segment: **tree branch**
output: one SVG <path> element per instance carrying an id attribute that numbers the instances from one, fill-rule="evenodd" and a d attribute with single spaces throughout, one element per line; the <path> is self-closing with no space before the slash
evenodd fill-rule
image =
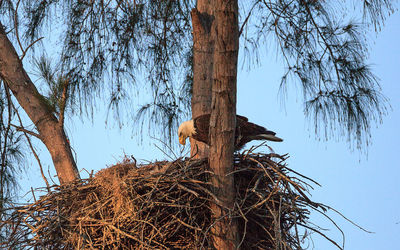
<path id="1" fill-rule="evenodd" d="M 332 59 L 332 60 L 335 70 L 338 82 L 338 83 L 341 81 L 340 76 L 339 70 L 336 62 L 336 58 L 329 43 L 327 42 L 326 38 L 322 33 L 318 25 L 314 19 L 310 9 L 306 3 L 304 3 L 308 14 L 309 14 L 310 18 L 311 21 L 316 29 L 319 36 L 320 36 L 324 43 Z"/>
<path id="2" fill-rule="evenodd" d="M 39 139 L 41 139 L 41 136 L 40 135 L 36 133 L 26 129 L 23 127 L 12 124 L 9 124 L 12 126 L 16 128 L 17 130 L 18 131 L 26 133 L 35 137 Z"/>
<path id="3" fill-rule="evenodd" d="M 18 0 L 16 4 L 14 15 L 14 25 L 16 36 L 17 41 L 19 46 L 22 52 L 23 51 L 24 51 L 22 44 L 20 40 L 18 28 L 18 10 L 20 2 L 20 0 Z"/>
<path id="4" fill-rule="evenodd" d="M 1 204 L 3 204 L 4 196 L 4 176 L 6 165 L 7 142 L 11 124 L 11 103 L 12 103 L 10 95 L 8 91 L 7 85 L 3 79 L 3 84 L 6 90 L 7 99 L 8 105 L 8 120 L 4 138 L 4 144 L 1 157 L 1 164 L 0 183 L 0 189 L 1 187 L 0 194 Z"/>
<path id="5" fill-rule="evenodd" d="M 254 3 L 248 14 L 245 19 L 241 26 L 240 30 L 239 31 L 239 37 L 240 37 L 243 31 L 244 27 L 247 23 L 250 17 L 253 10 L 259 3 L 258 1 L 255 3 Z"/>
<path id="6" fill-rule="evenodd" d="M 63 127 L 64 124 L 66 103 L 68 96 L 66 95 L 68 95 L 69 79 L 70 78 L 64 79 L 62 80 L 63 88 L 63 89 L 61 97 L 60 110 L 59 121 L 59 125 Z"/>
<path id="7" fill-rule="evenodd" d="M 50 191 L 50 186 L 46 177 L 44 174 L 43 168 L 39 157 L 34 148 L 28 135 L 29 134 L 37 137 L 41 135 L 39 135 L 33 132 L 27 130 L 23 128 L 22 120 L 20 116 L 18 111 L 13 104 L 12 102 L 11 104 L 15 111 L 19 121 L 20 125 L 19 127 L 12 124 L 11 125 L 17 128 L 17 131 L 22 131 L 24 134 L 27 140 L 29 146 L 32 152 L 38 163 L 42 177 L 46 185 L 48 191 Z"/>
<path id="8" fill-rule="evenodd" d="M 23 54 L 22 54 L 20 59 L 21 59 L 22 61 L 25 56 L 29 48 L 30 48 L 36 43 L 44 38 L 45 37 L 41 37 L 39 38 L 33 42 L 27 47 L 26 47 L 24 51 L 23 49 Z"/>
<path id="9" fill-rule="evenodd" d="M 41 136 L 40 138 L 49 150 L 61 184 L 74 181 L 80 178 L 79 173 L 68 142 L 65 132 L 62 127 L 59 127 L 57 118 L 53 113 L 48 104 L 43 98 L 25 70 L 19 57 L 13 45 L 6 35 L 0 20 L 0 60 L 1 64 L 0 71 L 0 77 L 6 80 L 8 87 L 13 93 L 18 102 L 27 114 L 35 126 Z"/>

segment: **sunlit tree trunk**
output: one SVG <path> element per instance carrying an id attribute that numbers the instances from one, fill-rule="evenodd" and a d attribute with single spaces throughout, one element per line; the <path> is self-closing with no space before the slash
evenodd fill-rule
<path id="1" fill-rule="evenodd" d="M 79 174 L 62 124 L 54 115 L 50 108 L 43 97 L 38 91 L 24 69 L 22 63 L 17 54 L 13 46 L 7 37 L 1 23 L 0 24 L 0 77 L 5 81 L 19 103 L 24 110 L 35 125 L 39 134 L 39 139 L 45 144 L 51 155 L 59 180 L 61 184 L 73 181 L 79 178 Z"/>
<path id="2" fill-rule="evenodd" d="M 209 160 L 211 171 L 215 173 L 211 181 L 214 188 L 214 193 L 219 201 L 211 207 L 213 215 L 214 223 L 212 230 L 214 246 L 218 249 L 234 249 L 238 243 L 238 229 L 236 221 L 232 219 L 232 211 L 234 207 L 235 194 L 233 168 L 234 141 L 236 121 L 236 93 L 237 69 L 239 37 L 238 24 L 238 5 L 237 0 L 214 0 L 214 13 L 216 25 L 215 40 L 214 63 L 212 93 L 211 115 L 210 124 L 210 151 Z"/>
<path id="3" fill-rule="evenodd" d="M 192 117 L 194 118 L 204 114 L 207 114 L 211 112 L 211 93 L 213 78 L 213 60 L 214 44 L 212 32 L 213 20 L 214 20 L 213 11 L 213 0 L 197 0 L 197 9 L 193 9 L 191 13 L 192 18 L 193 32 L 193 81 L 192 104 Z M 208 157 L 208 147 L 206 144 L 190 139 L 191 149 L 191 155 L 195 158 L 201 158 Z"/>

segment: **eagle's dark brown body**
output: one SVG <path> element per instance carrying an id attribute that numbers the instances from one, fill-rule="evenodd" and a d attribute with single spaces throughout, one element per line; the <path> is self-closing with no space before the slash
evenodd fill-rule
<path id="1" fill-rule="evenodd" d="M 283 140 L 275 136 L 276 133 L 256 124 L 249 122 L 248 118 L 238 115 L 236 117 L 235 146 L 235 150 L 239 150 L 247 143 L 253 140 L 262 140 L 281 141 Z M 210 114 L 206 114 L 193 119 L 193 123 L 196 133 L 191 137 L 196 140 L 201 141 L 209 145 L 209 134 Z"/>

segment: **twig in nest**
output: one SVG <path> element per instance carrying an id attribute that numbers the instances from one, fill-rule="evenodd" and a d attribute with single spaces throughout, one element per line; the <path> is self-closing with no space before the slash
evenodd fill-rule
<path id="1" fill-rule="evenodd" d="M 41 198 L 34 203 L 16 209 L 7 223 L 15 228 L 12 239 L 0 246 L 5 248 L 16 245 L 37 248 L 53 247 L 59 249 L 72 249 L 88 247 L 110 249 L 139 248 L 156 249 L 160 248 L 179 249 L 191 249 L 208 248 L 212 246 L 210 229 L 213 224 L 210 207 L 211 202 L 218 204 L 211 191 L 210 174 L 207 160 L 180 159 L 170 162 L 158 162 L 136 168 L 121 169 L 121 164 L 102 170 L 93 177 L 61 188 L 53 187 L 51 192 Z M 235 159 L 235 172 L 231 173 L 235 179 L 236 197 L 234 209 L 230 210 L 229 217 L 237 219 L 240 236 L 240 247 L 244 249 L 301 249 L 302 245 L 299 229 L 318 231 L 309 220 L 310 211 L 315 209 L 323 213 L 322 204 L 308 201 L 295 185 L 301 185 L 289 176 L 290 171 L 283 165 L 272 160 L 276 155 L 260 154 L 237 155 Z M 127 172 L 122 175 L 115 174 L 118 170 Z M 153 169 L 163 169 L 162 175 Z M 335 246 L 339 245 L 325 235 Z"/>

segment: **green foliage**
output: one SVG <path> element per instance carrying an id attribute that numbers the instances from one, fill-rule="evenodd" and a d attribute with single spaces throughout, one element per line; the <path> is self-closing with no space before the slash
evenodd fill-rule
<path id="1" fill-rule="evenodd" d="M 38 72 L 40 78 L 46 85 L 46 93 L 40 96 L 40 98 L 54 115 L 59 116 L 61 112 L 61 110 L 65 110 L 66 106 L 64 105 L 69 104 L 63 102 L 63 90 L 68 87 L 69 81 L 67 77 L 63 76 L 58 68 L 53 66 L 50 59 L 43 54 L 38 60 L 35 60 L 35 66 Z M 73 103 L 69 103 L 70 110 L 73 114 Z M 66 101 L 70 101 L 69 100 L 68 96 L 65 96 Z"/>
<path id="2" fill-rule="evenodd" d="M 190 11 L 193 6 L 188 1 L 55 1 L 26 1 L 26 11 L 28 15 L 25 35 L 31 42 L 43 35 L 47 35 L 41 29 L 46 26 L 57 27 L 55 23 L 59 24 L 59 29 L 63 43 L 60 61 L 60 71 L 70 82 L 69 102 L 78 104 L 80 111 L 92 111 L 99 97 L 105 97 L 109 110 L 113 112 L 115 118 L 120 119 L 125 116 L 131 116 L 143 125 L 147 123 L 151 127 L 158 125 L 165 129 L 163 135 L 169 139 L 178 124 L 178 118 L 182 119 L 181 112 L 188 113 L 188 105 L 180 105 L 182 101 L 186 104 L 190 102 L 190 95 L 179 90 L 185 85 L 191 70 L 182 55 L 190 53 L 191 36 Z M 124 109 L 120 107 L 132 107 L 133 89 L 143 89 L 142 85 L 135 84 L 138 79 L 145 79 L 145 85 L 150 87 L 152 91 L 152 100 L 147 104 L 141 104 L 139 115 L 134 115 L 138 111 L 130 109 Z M 58 15 L 60 19 L 50 17 L 50 13 L 60 13 L 61 10 L 66 15 Z M 153 112 L 159 112 L 164 119 L 154 119 Z"/>
<path id="3" fill-rule="evenodd" d="M 99 99 L 106 100 L 109 108 L 116 118 L 128 117 L 140 124 L 139 128 L 159 126 L 165 139 L 171 139 L 178 123 L 190 111 L 192 46 L 190 11 L 195 5 L 195 1 L 184 0 L 176 1 L 117 1 L 28 0 L 20 2 L 19 12 L 27 15 L 19 15 L 18 23 L 23 24 L 26 41 L 32 42 L 42 36 L 49 36 L 47 27 L 61 36 L 62 45 L 54 59 L 60 62 L 56 72 L 69 80 L 69 106 L 78 105 L 71 111 L 78 110 L 82 115 L 94 109 Z M 382 26 L 387 16 L 394 11 L 393 1 L 388 0 L 340 1 L 290 0 L 270 1 L 255 0 L 242 3 L 240 12 L 242 48 L 249 53 L 247 58 L 257 58 L 260 48 L 274 41 L 287 66 L 287 70 L 282 79 L 281 86 L 283 91 L 296 79 L 300 84 L 304 99 L 304 111 L 307 117 L 315 123 L 316 132 L 329 138 L 337 128 L 340 135 L 345 134 L 360 147 L 368 143 L 370 126 L 374 122 L 379 122 L 386 111 L 387 101 L 381 94 L 377 79 L 367 63 L 368 53 L 366 41 L 367 28 L 373 26 L 377 30 Z M 11 32 L 14 26 L 14 15 L 17 1 L 1 1 L 0 13 Z M 134 90 L 143 91 L 143 85 L 151 88 L 151 100 L 135 108 L 132 104 L 135 99 Z M 49 85 L 49 103 L 57 110 L 56 100 L 59 100 L 60 85 L 56 80 L 43 77 L 46 81 L 55 83 Z M 362 21 L 356 22 L 349 18 L 348 7 L 353 2 L 354 16 L 359 16 Z M 144 79 L 143 84 L 136 84 L 138 79 Z"/>
<path id="4" fill-rule="evenodd" d="M 376 30 L 377 30 L 383 25 L 385 20 L 386 20 L 387 14 L 391 14 L 395 11 L 394 4 L 397 1 L 389 0 L 364 0 L 362 1 L 363 5 L 364 15 L 364 20 L 374 25 L 375 29 Z"/>
<path id="5" fill-rule="evenodd" d="M 6 209 L 12 205 L 15 201 L 15 195 L 18 188 L 17 181 L 17 175 L 22 171 L 24 156 L 22 152 L 24 151 L 22 134 L 17 132 L 15 128 L 10 125 L 14 121 L 15 113 L 10 105 L 10 100 L 4 88 L 0 88 L 0 216 L 2 219 L 7 216 Z M 2 227 L 0 234 L 0 241 L 7 238 L 7 232 L 12 229 L 7 227 Z M 3 84 L 2 80 L 0 84 Z"/>
<path id="6" fill-rule="evenodd" d="M 253 14 L 257 18 L 252 27 L 255 31 L 257 39 L 245 36 L 245 43 L 256 49 L 263 43 L 269 42 L 271 38 L 266 36 L 270 34 L 274 35 L 277 47 L 287 66 L 287 70 L 282 78 L 281 89 L 285 94 L 287 86 L 297 78 L 301 85 L 304 99 L 304 111 L 307 117 L 314 121 L 316 133 L 327 137 L 346 134 L 349 140 L 356 143 L 360 149 L 369 142 L 371 123 L 381 121 L 386 112 L 387 102 L 381 93 L 377 78 L 372 72 L 367 63 L 368 55 L 368 46 L 366 42 L 366 28 L 370 23 L 377 27 L 383 23 L 386 12 L 392 12 L 392 6 L 390 1 L 364 1 L 364 23 L 357 23 L 348 18 L 341 17 L 348 11 L 348 6 L 344 6 L 338 1 L 333 2 L 329 1 L 300 0 L 294 1 L 285 0 L 281 1 L 254 1 Z"/>

